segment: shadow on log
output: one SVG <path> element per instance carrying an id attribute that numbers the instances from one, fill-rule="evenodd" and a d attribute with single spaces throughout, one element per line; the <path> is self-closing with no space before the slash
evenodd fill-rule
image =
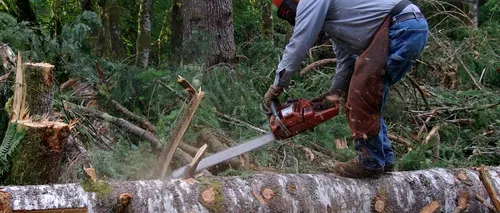
<path id="1" fill-rule="evenodd" d="M 459 205 L 458 201 L 462 193 L 488 197 L 475 169 L 431 169 L 411 172 L 397 172 L 385 175 L 379 179 L 350 179 L 331 174 L 264 174 L 245 177 L 221 177 L 207 178 L 197 182 L 189 182 L 178 180 L 158 181 L 160 180 L 109 183 L 111 190 L 104 196 L 98 192 L 85 192 L 80 184 L 25 186 L 7 186 L 1 190 L 10 194 L 10 206 L 12 210 L 36 210 L 85 208 L 90 212 L 111 212 L 120 194 L 127 193 L 134 197 L 128 207 L 135 212 L 218 212 L 370 212 L 381 208 L 381 203 L 376 205 L 372 202 L 383 194 L 383 208 L 385 212 L 419 212 L 430 203 L 436 201 L 439 205 L 438 212 L 452 212 Z M 488 212 L 487 208 L 479 202 L 470 199 L 466 212 Z M 498 190 L 500 186 L 500 167 L 490 167 L 489 171 L 492 177 L 492 185 Z"/>

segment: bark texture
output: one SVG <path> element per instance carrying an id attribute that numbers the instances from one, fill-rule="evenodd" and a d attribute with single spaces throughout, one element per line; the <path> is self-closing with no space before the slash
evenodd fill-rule
<path id="1" fill-rule="evenodd" d="M 26 99 L 29 112 L 30 116 L 39 116 L 50 115 L 52 111 L 53 100 L 55 88 L 54 84 L 54 66 L 50 64 L 44 63 L 25 63 L 25 74 L 26 84 L 29 85 L 26 89 Z"/>
<path id="2" fill-rule="evenodd" d="M 272 5 L 271 1 L 265 0 L 260 0 L 261 8 L 261 33 L 262 37 L 268 39 L 272 41 L 274 40 L 274 29 L 272 11 L 273 3 Z"/>
<path id="3" fill-rule="evenodd" d="M 21 120 L 17 122 L 21 131 L 26 131 L 26 135 L 20 142 L 16 152 L 12 157 L 12 167 L 5 183 L 15 185 L 42 184 L 56 183 L 57 182 L 62 169 L 60 165 L 63 148 L 70 134 L 70 129 L 68 125 L 64 123 L 49 121 L 34 122 L 29 120 Z"/>
<path id="4" fill-rule="evenodd" d="M 171 23 L 171 36 L 170 40 L 171 50 L 171 56 L 173 63 L 177 65 L 178 64 L 180 63 L 182 48 L 182 43 L 183 39 L 182 34 L 183 34 L 182 11 L 182 0 L 173 0 L 172 4 Z"/>
<path id="5" fill-rule="evenodd" d="M 269 174 L 255 175 L 248 177 L 223 177 L 204 179 L 200 182 L 176 180 L 162 181 L 142 181 L 109 183 L 110 190 L 105 193 L 99 192 L 86 192 L 80 184 L 28 186 L 7 186 L 1 190 L 10 194 L 10 201 L 12 210 L 39 210 L 52 209 L 87 208 L 88 212 L 112 212 L 121 193 L 128 193 L 133 197 L 128 208 L 134 212 L 278 212 L 372 212 L 374 208 L 374 199 L 378 202 L 377 206 L 384 205 L 384 212 L 418 212 L 435 200 L 440 205 L 438 212 L 452 212 L 457 206 L 457 199 L 464 190 L 470 195 L 476 194 L 484 198 L 488 197 L 479 179 L 477 171 L 469 169 L 448 170 L 444 169 L 432 169 L 423 171 L 403 172 L 396 172 L 376 180 L 362 180 L 345 178 L 330 174 Z M 488 212 L 485 206 L 474 200 L 469 200 L 469 205 L 465 212 Z M 500 167 L 489 168 L 496 191 L 500 188 Z M 464 173 L 466 179 L 460 179 L 456 177 L 458 172 Z M 376 199 L 381 197 L 385 199 Z"/>
<path id="6" fill-rule="evenodd" d="M 205 65 L 209 67 L 216 64 L 223 63 L 227 63 L 232 64 L 236 62 L 236 48 L 234 36 L 234 30 L 232 18 L 232 0 L 184 0 L 182 5 L 183 9 L 182 13 L 183 17 L 183 39 L 184 41 L 183 50 L 185 54 L 183 60 L 198 60 L 200 57 L 205 58 Z M 207 52 L 199 52 L 205 50 Z"/>
<path id="7" fill-rule="evenodd" d="M 112 49 L 112 54 L 113 58 L 118 59 L 124 59 L 126 56 L 126 52 L 124 43 L 122 37 L 121 33 L 120 14 L 121 10 L 117 0 L 111 0 L 110 5 L 108 9 L 108 16 L 110 35 L 110 41 Z"/>
<path id="8" fill-rule="evenodd" d="M 149 60 L 149 56 L 151 49 L 150 44 L 151 46 L 151 12 L 152 0 L 141 0 L 140 3 L 139 19 L 138 24 L 138 35 L 136 45 L 136 65 L 144 68 L 148 66 Z"/>

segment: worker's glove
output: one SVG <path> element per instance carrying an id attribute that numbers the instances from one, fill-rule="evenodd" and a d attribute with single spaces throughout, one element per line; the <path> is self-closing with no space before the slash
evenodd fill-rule
<path id="1" fill-rule="evenodd" d="M 327 108 L 331 108 L 335 106 L 336 105 L 338 105 L 340 97 L 340 92 L 336 92 L 328 91 L 310 100 L 313 102 L 322 102 L 323 107 Z"/>
<path id="2" fill-rule="evenodd" d="M 271 85 L 267 92 L 265 93 L 264 98 L 264 102 L 261 108 L 262 112 L 267 115 L 269 116 L 272 114 L 271 105 L 272 102 L 277 100 L 279 96 L 283 91 L 283 88 L 278 86 Z"/>

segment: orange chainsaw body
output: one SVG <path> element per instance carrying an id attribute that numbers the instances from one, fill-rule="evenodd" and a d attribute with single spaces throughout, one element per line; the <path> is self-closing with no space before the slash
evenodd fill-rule
<path id="1" fill-rule="evenodd" d="M 320 102 L 312 102 L 306 99 L 301 98 L 289 101 L 280 106 L 276 107 L 275 112 L 270 118 L 270 130 L 278 140 L 286 139 L 308 130 L 312 130 L 320 124 L 332 118 L 337 115 L 339 109 L 337 104 L 331 108 L 327 108 Z"/>

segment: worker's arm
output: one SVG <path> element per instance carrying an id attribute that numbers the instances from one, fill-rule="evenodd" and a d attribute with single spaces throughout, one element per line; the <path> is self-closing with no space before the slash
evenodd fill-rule
<path id="1" fill-rule="evenodd" d="M 330 88 L 330 92 L 339 95 L 343 92 L 347 92 L 351 78 L 353 73 L 355 61 L 355 57 L 356 55 L 351 52 L 340 45 L 334 42 L 333 44 L 333 48 L 337 58 L 336 73 L 332 80 L 332 84 Z"/>
<path id="2" fill-rule="evenodd" d="M 297 6 L 296 23 L 293 34 L 286 48 L 282 59 L 278 66 L 276 73 L 275 80 L 273 85 L 285 88 L 289 86 L 290 80 L 299 68 L 300 64 L 310 48 L 314 43 L 322 28 L 330 5 L 331 0 L 301 0 Z"/>

